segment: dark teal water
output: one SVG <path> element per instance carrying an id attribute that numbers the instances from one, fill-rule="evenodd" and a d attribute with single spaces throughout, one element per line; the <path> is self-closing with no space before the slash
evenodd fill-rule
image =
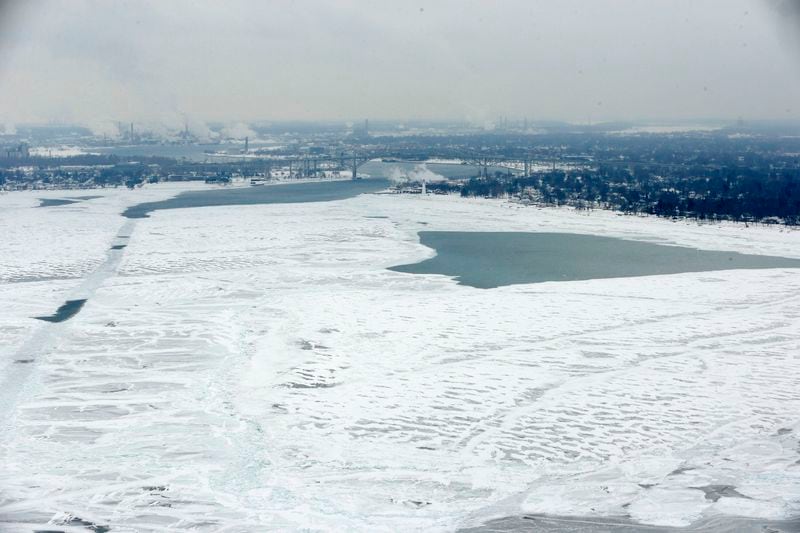
<path id="1" fill-rule="evenodd" d="M 76 203 L 79 201 L 95 199 L 96 198 L 100 198 L 101 196 L 92 195 L 94 196 L 81 196 L 71 197 L 59 199 L 40 199 L 40 203 L 39 207 L 51 207 L 71 204 Z"/>
<path id="2" fill-rule="evenodd" d="M 77 203 L 77 200 L 61 199 L 40 199 L 40 205 L 37 207 L 53 207 Z"/>
<path id="3" fill-rule="evenodd" d="M 39 316 L 34 318 L 45 321 L 52 322 L 62 322 L 72 317 L 78 313 L 86 302 L 86 299 L 81 299 L 77 300 L 69 300 L 59 307 L 53 315 L 45 316 Z"/>
<path id="4" fill-rule="evenodd" d="M 146 218 L 150 212 L 163 209 L 233 205 L 241 205 L 330 201 L 349 198 L 363 193 L 374 192 L 387 188 L 391 183 L 387 179 L 397 174 L 408 174 L 418 167 L 420 163 L 395 162 L 389 163 L 370 161 L 359 167 L 359 172 L 370 179 L 338 181 L 322 181 L 272 186 L 225 188 L 202 191 L 184 192 L 173 198 L 161 201 L 144 203 L 133 206 L 122 213 L 129 218 Z M 442 176 L 450 178 L 475 176 L 478 171 L 477 167 L 466 165 L 444 164 L 425 164 L 428 170 Z"/>
<path id="5" fill-rule="evenodd" d="M 454 277 L 461 284 L 479 288 L 492 288 L 514 284 L 657 275 L 735 269 L 800 268 L 800 260 L 770 256 L 749 255 L 732 252 L 710 251 L 588 235 L 556 233 L 496 232 L 446 232 L 427 231 L 419 233 L 421 243 L 436 250 L 437 256 L 418 263 L 391 267 L 393 271 L 418 274 L 440 274 Z"/>
<path id="6" fill-rule="evenodd" d="M 339 200 L 354 197 L 360 194 L 379 191 L 388 187 L 389 182 L 382 179 L 365 179 L 363 180 L 328 181 L 286 184 L 252 187 L 223 188 L 210 190 L 184 192 L 173 198 L 161 201 L 144 203 L 133 206 L 123 212 L 123 216 L 130 218 L 145 218 L 151 212 L 158 210 L 197 207 L 286 203 L 317 202 Z"/>

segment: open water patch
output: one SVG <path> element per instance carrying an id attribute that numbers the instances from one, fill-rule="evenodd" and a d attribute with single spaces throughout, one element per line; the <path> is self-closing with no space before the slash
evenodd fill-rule
<path id="1" fill-rule="evenodd" d="M 86 299 L 77 299 L 75 300 L 69 300 L 59 307 L 53 315 L 41 316 L 33 317 L 37 319 L 53 323 L 62 322 L 71 318 L 79 312 L 87 301 Z"/>
<path id="2" fill-rule="evenodd" d="M 72 204 L 76 203 L 80 200 L 60 199 L 51 199 L 39 199 L 40 203 L 38 207 L 53 207 Z"/>
<path id="3" fill-rule="evenodd" d="M 53 207 L 72 204 L 82 201 L 90 200 L 103 197 L 96 195 L 89 195 L 85 196 L 80 196 L 64 198 L 39 198 L 40 203 L 38 207 Z"/>
<path id="4" fill-rule="evenodd" d="M 390 181 L 382 179 L 365 179 L 361 180 L 326 181 L 270 185 L 262 187 L 236 187 L 199 191 L 188 191 L 166 200 L 138 204 L 130 207 L 123 212 L 123 216 L 130 218 L 147 218 L 151 212 L 164 209 L 170 209 L 217 206 L 286 203 L 320 202 L 347 199 L 363 193 L 377 192 L 389 186 Z"/>
<path id="5" fill-rule="evenodd" d="M 516 284 L 658 275 L 738 269 L 800 268 L 800 260 L 773 256 L 750 255 L 734 252 L 706 250 L 582 234 L 556 233 L 423 231 L 418 233 L 422 244 L 436 250 L 436 256 L 417 263 L 390 267 L 392 271 L 417 274 L 436 274 L 452 276 L 461 284 L 479 288 L 492 288 Z"/>

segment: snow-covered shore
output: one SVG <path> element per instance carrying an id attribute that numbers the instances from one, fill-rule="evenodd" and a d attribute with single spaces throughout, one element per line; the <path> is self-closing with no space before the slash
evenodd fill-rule
<path id="1" fill-rule="evenodd" d="M 452 230 L 577 232 L 704 248 L 800 258 L 800 232 L 771 227 L 707 225 L 559 209 L 526 208 L 498 201 L 438 197 L 367 195 L 337 202 L 216 207 L 159 211 L 133 222 L 118 215 L 127 205 L 169 197 L 187 184 L 168 184 L 134 191 L 101 190 L 101 198 L 53 208 L 37 208 L 42 192 L 0 195 L 0 295 L 0 372 L 25 382 L 16 394 L 1 397 L 0 526 L 22 530 L 49 522 L 63 530 L 81 521 L 111 525 L 114 531 L 203 531 L 306 530 L 343 531 L 450 530 L 524 512 L 590 516 L 626 516 L 649 524 L 684 525 L 716 513 L 778 519 L 800 514 L 800 401 L 796 381 L 800 365 L 800 275 L 791 269 L 729 271 L 473 289 L 445 277 L 402 274 L 384 268 L 428 257 L 434 252 L 418 244 L 418 230 Z M 83 310 L 70 321 L 51 325 L 28 317 L 47 314 L 73 295 L 89 298 Z M 715 501 L 710 486 L 730 486 Z"/>

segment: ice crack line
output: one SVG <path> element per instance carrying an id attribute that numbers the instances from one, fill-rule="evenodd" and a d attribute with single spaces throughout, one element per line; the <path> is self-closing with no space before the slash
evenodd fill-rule
<path id="1" fill-rule="evenodd" d="M 3 435 L 9 436 L 19 398 L 28 396 L 36 386 L 32 376 L 42 355 L 50 351 L 68 328 L 68 321 L 63 322 L 43 322 L 22 345 L 13 356 L 14 360 L 27 362 L 24 364 L 8 365 L 8 371 L 0 379 L 0 426 Z M 119 229 L 110 248 L 107 253 L 105 261 L 89 274 L 85 276 L 80 284 L 68 294 L 67 300 L 89 300 L 108 278 L 115 274 L 125 250 L 119 243 L 126 243 L 133 231 L 136 223 L 136 219 L 128 219 Z"/>

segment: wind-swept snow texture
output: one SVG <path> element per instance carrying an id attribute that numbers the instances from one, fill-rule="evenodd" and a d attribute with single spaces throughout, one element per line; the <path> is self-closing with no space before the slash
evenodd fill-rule
<path id="1" fill-rule="evenodd" d="M 593 517 L 620 517 L 651 524 L 680 526 L 721 514 L 784 520 L 800 513 L 800 391 L 800 276 L 797 269 L 738 270 L 520 285 L 484 290 L 461 285 L 447 276 L 404 274 L 386 268 L 432 257 L 433 251 L 419 244 L 418 230 L 574 232 L 753 254 L 800 258 L 800 233 L 771 228 L 695 224 L 553 209 L 518 208 L 495 201 L 369 195 L 329 202 L 171 209 L 132 221 L 119 215 L 130 204 L 165 199 L 178 191 L 153 186 L 139 191 L 105 191 L 99 199 L 52 208 L 35 208 L 42 194 L 18 193 L 0 196 L 0 376 L 0 528 L 4 531 L 58 530 L 165 531 L 448 531 L 522 513 Z M 36 320 L 75 298 L 87 300 L 80 312 L 60 324 Z"/>

